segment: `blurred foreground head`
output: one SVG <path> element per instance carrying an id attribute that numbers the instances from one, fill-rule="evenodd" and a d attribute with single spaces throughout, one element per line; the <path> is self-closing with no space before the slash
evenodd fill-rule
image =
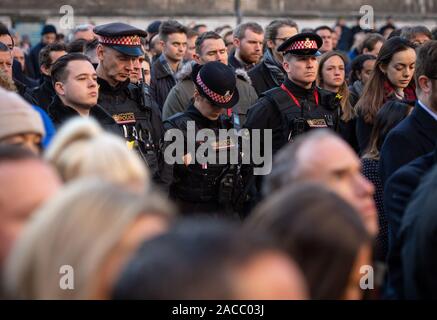
<path id="1" fill-rule="evenodd" d="M 41 150 L 41 142 L 45 135 L 45 131 L 43 122 L 38 112 L 34 110 L 30 104 L 29 104 L 15 92 L 7 91 L 0 87 L 0 99 L 1 103 L 0 112 L 0 145 L 19 145 L 30 150 L 38 155 Z"/>
<path id="2" fill-rule="evenodd" d="M 308 293 L 300 271 L 293 262 L 280 251 L 267 244 L 264 239 L 246 236 L 242 236 L 236 226 L 217 219 L 202 219 L 196 220 L 185 220 L 175 226 L 168 232 L 149 241 L 144 242 L 122 273 L 116 284 L 113 294 L 113 299 L 261 299 L 306 299 Z"/>
<path id="3" fill-rule="evenodd" d="M 360 266 L 371 264 L 371 243 L 370 238 L 362 221 L 354 208 L 333 192 L 318 184 L 302 184 L 298 186 L 286 188 L 273 195 L 260 204 L 246 222 L 246 232 L 266 232 L 274 238 L 278 247 L 287 252 L 296 262 L 303 272 L 309 287 L 311 299 L 361 299 L 363 291 L 359 287 L 360 277 Z"/>
<path id="4" fill-rule="evenodd" d="M 7 145 L 0 145 L 0 255 L 0 272 L 2 269 L 6 258 L 15 241 L 21 233 L 25 225 L 30 219 L 34 211 L 41 205 L 55 195 L 62 184 L 56 172 L 50 166 L 29 150 L 19 146 Z"/>
<path id="5" fill-rule="evenodd" d="M 329 130 L 321 129 L 310 131 L 300 136 L 292 143 L 286 145 L 275 155 L 271 173 L 266 179 L 263 192 L 267 195 L 291 185 L 296 185 L 306 182 L 316 183 L 326 187 L 333 191 L 355 208 L 363 220 L 370 234 L 375 236 L 378 231 L 378 224 L 376 208 L 373 197 L 374 191 L 374 185 L 364 177 L 361 171 L 361 162 L 351 147 L 340 137 Z"/>
<path id="6" fill-rule="evenodd" d="M 33 299 L 102 299 L 107 298 L 117 274 L 130 255 L 144 239 L 151 238 L 166 230 L 172 218 L 172 210 L 167 201 L 154 194 L 139 195 L 104 181 L 90 178 L 76 180 L 65 187 L 56 197 L 35 213 L 34 217 L 22 233 L 8 260 L 4 275 L 8 295 L 14 298 Z M 75 290 L 64 290 L 72 285 Z"/>
<path id="7" fill-rule="evenodd" d="M 104 131 L 95 120 L 88 118 L 81 118 L 77 117 L 64 125 L 58 132 L 45 153 L 45 157 L 58 171 L 63 180 L 67 182 L 82 177 L 95 176 L 136 190 L 143 191 L 148 188 L 150 183 L 149 172 L 136 153 L 128 148 L 124 140 L 114 135 Z"/>

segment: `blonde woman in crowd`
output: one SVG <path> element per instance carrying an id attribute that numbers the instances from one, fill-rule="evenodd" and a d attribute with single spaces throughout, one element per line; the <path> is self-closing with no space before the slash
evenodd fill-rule
<path id="1" fill-rule="evenodd" d="M 145 191 L 149 186 L 150 182 L 150 178 L 148 170 L 143 164 L 135 152 L 129 149 L 124 141 L 120 138 L 104 131 L 95 120 L 88 118 L 86 119 L 77 117 L 64 125 L 58 132 L 56 136 L 45 153 L 45 157 L 58 171 L 60 175 L 65 182 L 81 177 L 88 176 L 98 176 L 112 182 L 124 185 L 139 191 Z"/>
<path id="2" fill-rule="evenodd" d="M 94 178 L 86 178 L 70 183 L 51 201 L 37 211 L 14 246 L 5 267 L 4 280 L 7 288 L 6 293 L 8 297 L 24 299 L 104 299 L 108 298 L 114 282 L 126 262 L 142 241 L 149 239 L 166 231 L 173 218 L 173 209 L 166 200 L 155 194 L 145 194 L 141 195 L 105 181 Z"/>

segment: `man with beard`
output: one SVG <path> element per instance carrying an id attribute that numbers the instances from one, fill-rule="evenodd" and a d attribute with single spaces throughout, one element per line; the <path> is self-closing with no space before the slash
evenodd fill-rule
<path id="1" fill-rule="evenodd" d="M 143 92 L 135 85 L 131 84 L 129 78 L 139 58 L 144 55 L 140 37 L 146 37 L 147 33 L 142 30 L 123 23 L 116 22 L 98 26 L 94 28 L 94 33 L 98 34 L 100 44 L 96 48 L 99 61 L 96 72 L 98 77 L 99 91 L 98 104 L 109 113 L 122 129 L 126 140 L 133 144 L 151 171 L 154 180 L 158 183 L 165 183 L 166 179 L 163 172 L 164 168 L 159 147 L 159 142 L 163 134 L 163 128 L 159 109 L 150 96 Z"/>
<path id="2" fill-rule="evenodd" d="M 170 20 L 162 23 L 159 30 L 159 36 L 163 50 L 161 55 L 153 64 L 151 70 L 151 93 L 161 110 L 171 89 L 176 83 L 175 74 L 181 69 L 184 56 L 187 49 L 187 28 L 176 21 Z"/>
<path id="3" fill-rule="evenodd" d="M 264 31 L 260 25 L 254 22 L 248 22 L 237 26 L 234 31 L 234 39 L 235 53 L 229 56 L 228 65 L 235 69 L 243 69 L 247 71 L 254 67 L 261 59 L 263 52 Z"/>
<path id="4" fill-rule="evenodd" d="M 178 73 L 177 77 L 179 81 L 171 90 L 164 104 L 162 116 L 164 120 L 177 113 L 185 111 L 194 95 L 195 85 L 191 77 L 193 68 L 193 64 L 185 64 L 182 70 Z M 211 61 L 218 61 L 224 64 L 228 64 L 228 56 L 225 44 L 222 38 L 216 32 L 210 31 L 203 34 L 197 39 L 194 57 L 196 63 L 202 65 Z M 236 84 L 240 97 L 238 102 L 232 109 L 229 109 L 228 114 L 234 114 L 234 123 L 237 116 L 241 127 L 243 126 L 246 118 L 247 111 L 251 105 L 255 103 L 258 97 L 254 89 L 251 85 L 250 79 L 244 69 L 235 70 Z"/>
<path id="5" fill-rule="evenodd" d="M 296 23 L 289 19 L 285 19 L 281 20 L 273 20 L 266 28 L 266 35 L 265 33 L 267 47 L 268 47 L 261 62 L 252 69 L 248 73 L 252 81 L 252 83 L 258 95 L 272 88 L 280 86 L 283 81 L 285 80 L 286 74 L 282 66 L 283 56 L 277 49 L 284 41 L 298 33 L 298 27 Z"/>

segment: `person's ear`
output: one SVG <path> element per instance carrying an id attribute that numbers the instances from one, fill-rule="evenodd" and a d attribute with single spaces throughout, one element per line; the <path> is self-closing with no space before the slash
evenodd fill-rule
<path id="1" fill-rule="evenodd" d="M 41 73 L 47 76 L 50 76 L 50 68 L 44 65 L 41 65 L 40 68 Z"/>
<path id="2" fill-rule="evenodd" d="M 355 73 L 356 78 L 361 81 L 362 79 L 361 74 L 362 73 L 358 71 L 354 71 Z"/>
<path id="3" fill-rule="evenodd" d="M 195 62 L 199 64 L 201 64 L 201 59 L 200 55 L 199 55 L 196 53 L 194 53 L 193 56 Z"/>
<path id="4" fill-rule="evenodd" d="M 58 81 L 54 84 L 54 87 L 56 94 L 60 96 L 64 96 L 65 94 L 64 84 Z"/>
<path id="5" fill-rule="evenodd" d="M 418 77 L 418 84 L 417 84 L 422 92 L 428 95 L 430 95 L 432 91 L 432 81 L 430 81 L 430 79 L 424 75 L 422 75 Z"/>
<path id="6" fill-rule="evenodd" d="M 266 43 L 268 48 L 272 49 L 276 46 L 275 45 L 274 41 L 270 40 L 269 41 L 268 39 Z"/>
<path id="7" fill-rule="evenodd" d="M 98 57 L 99 61 L 102 61 L 104 57 L 104 50 L 103 45 L 99 44 L 96 49 L 97 59 Z"/>
<path id="8" fill-rule="evenodd" d="M 236 38 L 233 38 L 233 43 L 235 47 L 239 48 L 241 43 L 240 39 Z"/>
<path id="9" fill-rule="evenodd" d="M 379 67 L 380 70 L 385 76 L 387 72 L 387 65 L 383 64 L 380 64 Z"/>
<path id="10" fill-rule="evenodd" d="M 200 95 L 196 87 L 193 94 L 193 99 L 196 100 L 198 100 L 200 97 Z"/>
<path id="11" fill-rule="evenodd" d="M 283 68 L 286 72 L 286 73 L 290 72 L 290 63 L 284 56 L 283 63 L 282 61 Z"/>

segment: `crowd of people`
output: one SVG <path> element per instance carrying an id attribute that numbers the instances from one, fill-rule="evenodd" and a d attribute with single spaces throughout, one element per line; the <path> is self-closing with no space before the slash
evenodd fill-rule
<path id="1" fill-rule="evenodd" d="M 175 20 L 153 21 L 145 30 L 120 22 L 80 25 L 63 37 L 52 24 L 42 27 L 40 43 L 33 45 L 0 23 L 0 297 L 7 299 L 426 299 L 437 297 L 437 275 L 433 272 L 437 257 L 433 248 L 437 225 L 434 200 L 437 153 L 437 30 L 418 25 L 397 28 L 392 18 L 379 30 L 349 27 L 342 18 L 334 25 L 302 29 L 291 18 L 276 19 L 264 27 L 253 21 L 209 30 L 204 24 L 186 26 Z M 249 162 L 242 162 L 244 139 L 252 140 Z M 271 157 L 268 174 L 255 174 Z M 223 138 L 219 133 L 223 129 L 237 133 Z M 229 161 L 232 153 L 238 154 L 236 164 Z M 198 155 L 208 155 L 208 162 L 200 161 Z M 259 149 L 263 163 L 253 154 Z M 201 136 L 206 129 L 212 136 Z"/>

